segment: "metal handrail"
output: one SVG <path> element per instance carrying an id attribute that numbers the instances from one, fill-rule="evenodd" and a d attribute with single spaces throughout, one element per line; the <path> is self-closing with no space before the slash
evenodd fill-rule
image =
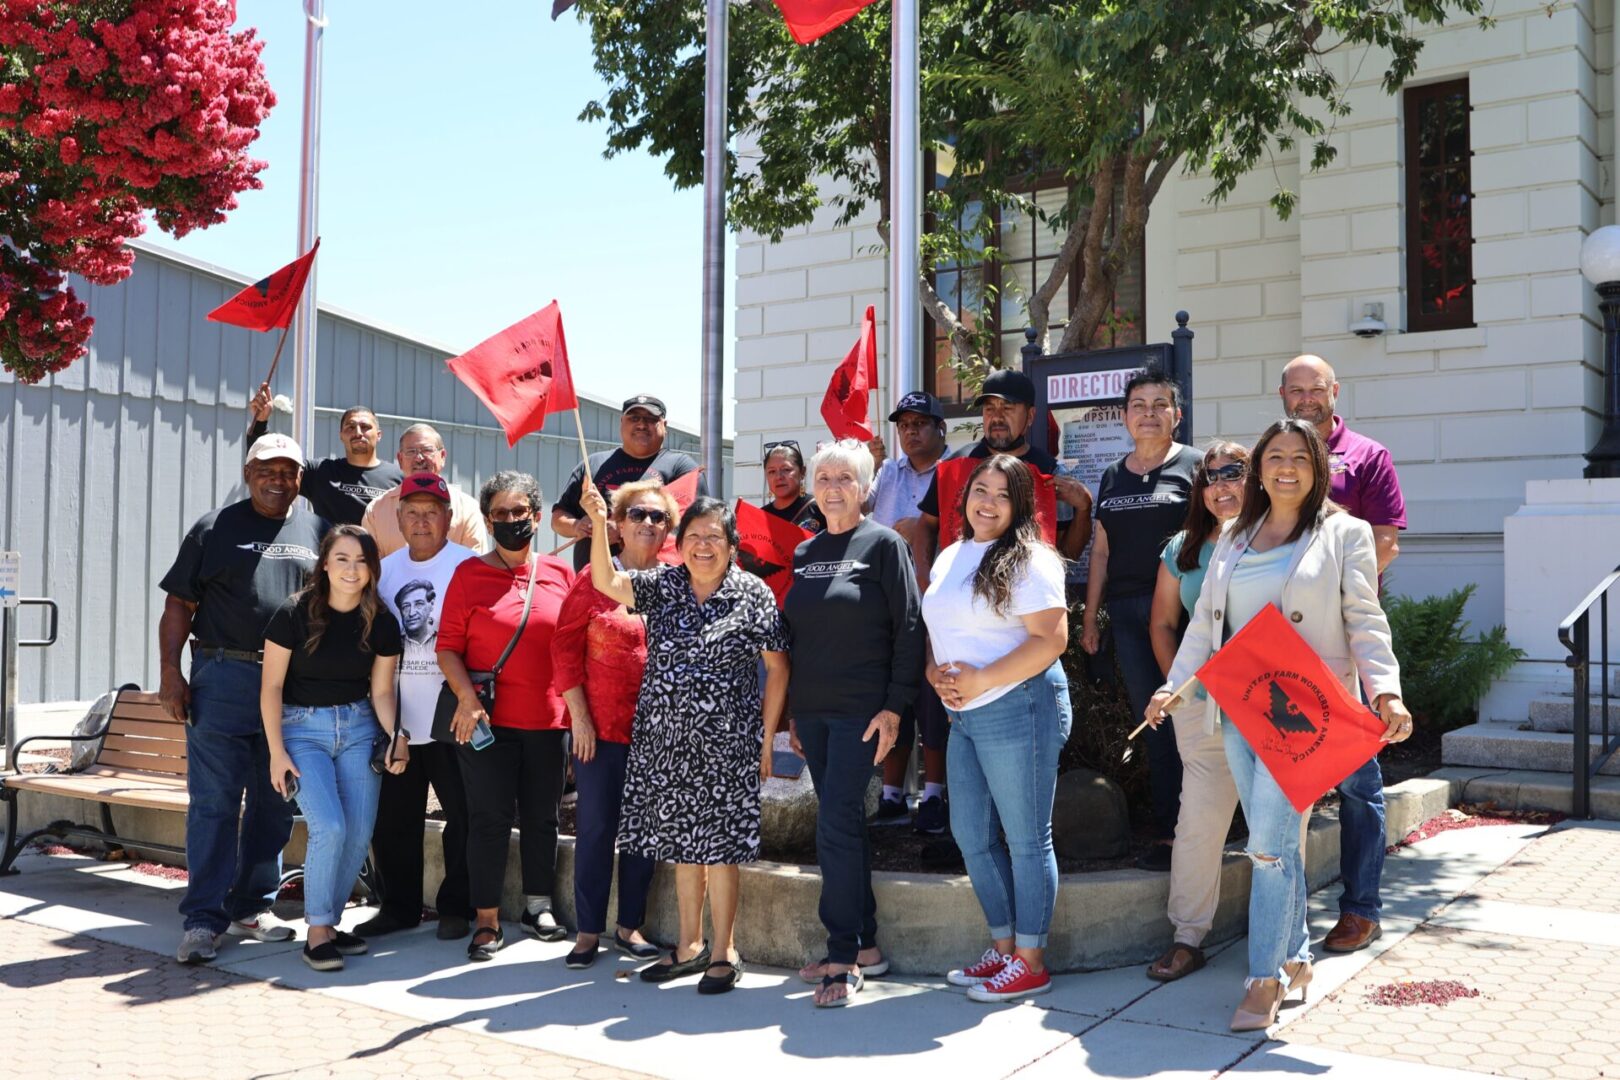
<path id="1" fill-rule="evenodd" d="M 1570 613 L 1559 625 L 1557 636 L 1568 652 L 1565 662 L 1572 672 L 1574 714 L 1572 768 L 1573 777 L 1572 810 L 1577 817 L 1592 818 L 1590 779 L 1604 767 L 1620 746 L 1620 732 L 1610 736 L 1609 615 L 1608 593 L 1620 578 L 1620 566 L 1616 566 Z M 1593 760 L 1591 745 L 1590 642 L 1590 615 L 1595 604 L 1600 613 L 1601 733 L 1597 757 Z"/>
<path id="2" fill-rule="evenodd" d="M 1576 648 L 1570 636 L 1574 625 L 1581 616 L 1587 613 L 1591 606 L 1620 579 L 1620 566 L 1617 566 L 1580 602 L 1560 624 L 1558 630 L 1559 640 L 1572 654 L 1576 654 Z M 1575 663 L 1574 657 L 1566 658 L 1566 664 L 1573 667 Z"/>

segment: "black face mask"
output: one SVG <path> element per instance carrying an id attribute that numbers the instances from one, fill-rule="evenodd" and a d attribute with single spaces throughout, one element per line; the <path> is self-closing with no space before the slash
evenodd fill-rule
<path id="1" fill-rule="evenodd" d="M 534 533 L 534 523 L 532 518 L 512 521 L 496 521 L 492 523 L 494 539 L 500 548 L 511 551 L 526 550 L 530 547 Z"/>

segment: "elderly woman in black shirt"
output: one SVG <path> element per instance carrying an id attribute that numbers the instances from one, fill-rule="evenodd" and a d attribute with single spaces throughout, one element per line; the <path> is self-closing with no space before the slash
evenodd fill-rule
<path id="1" fill-rule="evenodd" d="M 801 978 L 819 984 L 814 997 L 817 1007 L 842 1006 L 861 989 L 865 975 L 883 974 L 889 966 L 876 944 L 876 904 L 871 885 L 871 859 L 865 815 L 866 794 L 874 771 L 895 744 L 901 716 L 922 686 L 924 644 L 916 577 L 906 540 L 861 513 L 872 484 L 874 462 L 865 444 L 846 439 L 819 450 L 810 465 L 813 494 L 827 529 L 801 544 L 794 553 L 794 582 L 783 605 L 791 636 L 793 664 L 789 695 L 795 734 L 803 750 L 819 800 L 816 847 L 822 876 L 820 917 L 829 934 L 825 958 L 800 970 Z"/>

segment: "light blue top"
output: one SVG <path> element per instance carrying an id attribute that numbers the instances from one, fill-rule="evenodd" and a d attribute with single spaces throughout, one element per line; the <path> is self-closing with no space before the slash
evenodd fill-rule
<path id="1" fill-rule="evenodd" d="M 918 517 L 920 513 L 918 507 L 934 478 L 937 464 L 921 471 L 915 470 L 906 454 L 885 459 L 874 479 L 872 492 L 873 504 L 871 515 L 879 524 L 892 528 L 901 520 Z"/>
<path id="2" fill-rule="evenodd" d="M 1161 560 L 1170 574 L 1178 580 L 1181 603 L 1189 615 L 1194 611 L 1215 546 L 1213 541 L 1206 540 L 1200 549 L 1197 569 L 1190 571 L 1182 571 L 1176 563 L 1186 532 L 1179 532 L 1169 540 L 1161 555 Z"/>
<path id="3" fill-rule="evenodd" d="M 1297 541 L 1282 544 L 1268 551 L 1258 552 L 1251 547 L 1243 551 L 1232 573 L 1228 588 L 1224 624 L 1229 636 L 1242 629 L 1268 604 L 1279 605 L 1289 566 Z"/>

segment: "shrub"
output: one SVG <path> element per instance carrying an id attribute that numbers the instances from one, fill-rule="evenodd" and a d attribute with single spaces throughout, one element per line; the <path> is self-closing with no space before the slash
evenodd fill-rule
<path id="1" fill-rule="evenodd" d="M 1083 605 L 1076 605 L 1069 614 L 1070 644 L 1062 659 L 1069 681 L 1072 712 L 1072 731 L 1060 755 L 1059 772 L 1066 772 L 1080 766 L 1099 772 L 1120 784 L 1125 793 L 1133 820 L 1145 820 L 1148 812 L 1147 752 L 1141 736 L 1129 762 L 1121 761 L 1129 733 L 1141 720 L 1133 716 L 1107 631 L 1106 611 L 1101 618 L 1105 646 L 1095 658 L 1084 653 L 1078 642 Z"/>
<path id="2" fill-rule="evenodd" d="M 1504 626 L 1499 625 L 1476 639 L 1466 637 L 1470 625 L 1463 617 L 1464 607 L 1476 588 L 1471 584 L 1444 595 L 1421 598 L 1385 596 L 1383 605 L 1391 626 L 1394 649 L 1400 664 L 1403 700 L 1414 715 L 1441 732 L 1473 721 L 1479 700 L 1495 678 L 1507 672 L 1525 653 L 1508 643 Z"/>

